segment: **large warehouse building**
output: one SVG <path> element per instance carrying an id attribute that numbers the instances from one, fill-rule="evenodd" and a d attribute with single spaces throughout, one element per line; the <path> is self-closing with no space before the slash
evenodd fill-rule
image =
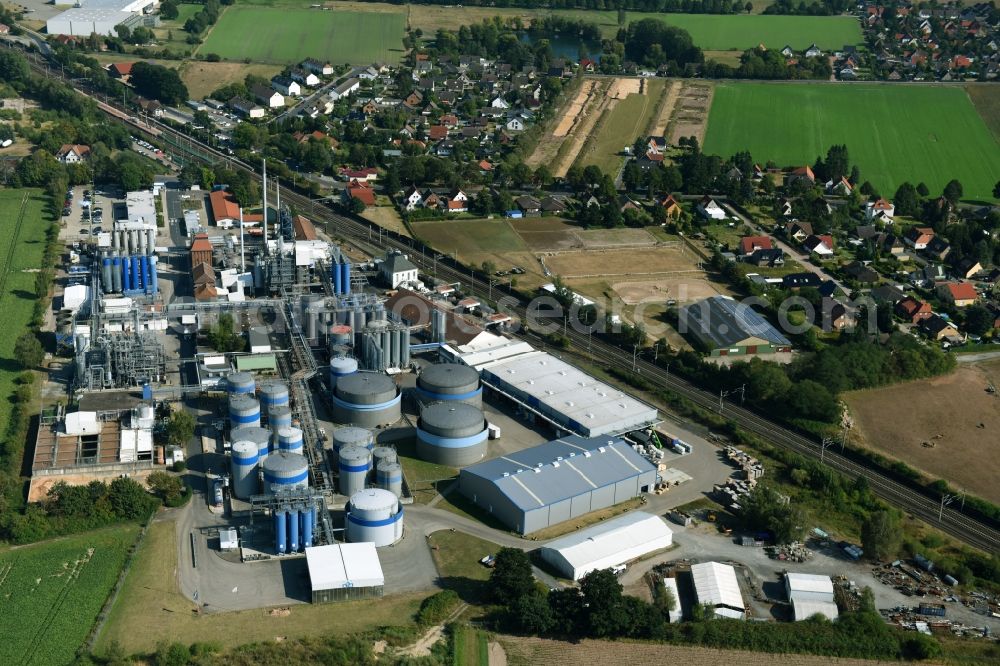
<path id="1" fill-rule="evenodd" d="M 813 615 L 820 614 L 832 621 L 838 618 L 839 613 L 838 608 L 834 600 L 834 589 L 832 581 L 829 576 L 813 574 L 793 573 L 787 573 L 785 577 L 786 592 L 793 608 L 794 621 L 799 621 L 807 619 Z"/>
<path id="2" fill-rule="evenodd" d="M 620 503 L 651 490 L 656 480 L 656 467 L 621 440 L 604 438 L 587 439 L 577 436 L 567 436 L 557 440 L 470 466 L 460 471 L 459 486 L 461 492 L 479 506 L 522 535 Z"/>
<path id="3" fill-rule="evenodd" d="M 734 567 L 717 562 L 708 562 L 692 565 L 691 570 L 695 591 L 696 600 L 698 604 L 712 606 L 716 617 L 739 619 L 745 619 L 745 606 Z"/>
<path id="4" fill-rule="evenodd" d="M 569 535 L 551 542 L 540 550 L 541 558 L 556 569 L 562 575 L 573 580 L 579 580 L 592 571 L 614 567 L 672 545 L 672 531 L 660 517 L 639 511 L 626 514 Z"/>
<path id="5" fill-rule="evenodd" d="M 679 330 L 704 351 L 715 357 L 722 356 L 784 352 L 791 352 L 791 342 L 763 317 L 749 306 L 726 296 L 714 296 L 681 308 L 679 315 Z"/>
<path id="6" fill-rule="evenodd" d="M 46 22 L 46 32 L 51 35 L 59 34 L 86 37 L 93 34 L 112 36 L 116 35 L 115 26 L 124 24 L 131 28 L 146 24 L 148 27 L 156 24 L 154 17 L 143 17 L 144 13 L 158 4 L 157 0 L 80 0 L 77 5 L 53 17 Z"/>
<path id="7" fill-rule="evenodd" d="M 365 542 L 361 543 L 342 543 L 313 547 L 306 547 L 305 551 L 311 587 L 312 602 L 316 603 L 382 597 L 384 588 L 384 577 L 374 543 Z"/>

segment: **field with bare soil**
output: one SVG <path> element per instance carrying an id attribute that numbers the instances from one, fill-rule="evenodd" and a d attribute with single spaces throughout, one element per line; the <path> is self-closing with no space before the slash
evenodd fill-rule
<path id="1" fill-rule="evenodd" d="M 672 120 L 668 142 L 675 145 L 680 138 L 693 136 L 698 139 L 699 145 L 703 143 L 714 92 L 712 85 L 704 82 L 691 82 L 685 81 L 682 86 Z"/>
<path id="2" fill-rule="evenodd" d="M 1000 489 L 996 482 L 1000 475 L 1000 397 L 985 390 L 989 384 L 1000 385 L 1000 359 L 962 366 L 947 376 L 920 380 L 886 388 L 850 393 L 844 396 L 856 425 L 852 439 L 902 461 L 935 477 L 942 478 L 961 488 L 995 503 L 1000 503 Z"/>

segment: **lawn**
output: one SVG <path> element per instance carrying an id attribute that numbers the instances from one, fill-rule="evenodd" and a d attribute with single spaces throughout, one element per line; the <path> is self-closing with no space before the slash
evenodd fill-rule
<path id="1" fill-rule="evenodd" d="M 35 271 L 41 266 L 46 242 L 45 232 L 52 220 L 46 208 L 46 199 L 39 190 L 17 189 L 0 189 L 0 310 L 3 314 L 3 323 L 0 329 L 0 432 L 6 431 L 15 386 L 14 382 L 20 370 L 13 353 L 15 340 L 30 322 L 35 300 Z M 16 472 L 21 460 L 6 461 Z"/>
<path id="2" fill-rule="evenodd" d="M 812 164 L 818 155 L 825 154 L 831 144 L 847 144 L 852 162 L 859 166 L 862 180 L 870 181 L 889 197 L 903 181 L 923 182 L 937 194 L 952 177 L 963 183 L 965 199 L 991 199 L 993 186 L 1000 178 L 1000 147 L 962 88 L 928 85 L 863 85 L 727 83 L 716 85 L 704 146 L 705 153 L 727 156 L 746 148 L 758 162 L 773 161 L 780 165 Z"/>
<path id="3" fill-rule="evenodd" d="M 500 254 L 525 251 L 527 247 L 521 238 L 506 220 L 447 220 L 443 221 L 418 221 L 412 223 L 412 229 L 418 237 L 439 251 L 449 254 L 457 254 L 458 261 L 469 261 L 469 255 L 476 255 L 493 253 Z"/>
<path id="4" fill-rule="evenodd" d="M 399 459 L 403 469 L 404 476 L 415 502 L 419 504 L 427 504 L 437 496 L 439 488 L 448 484 L 441 481 L 450 482 L 458 476 L 458 469 L 417 459 L 415 455 L 415 446 L 411 444 L 399 444 L 398 449 Z"/>
<path id="5" fill-rule="evenodd" d="M 335 63 L 368 64 L 377 61 L 393 64 L 401 59 L 405 17 L 402 13 L 383 14 L 379 13 L 232 6 L 225 10 L 199 50 L 200 54 L 216 53 L 225 59 L 275 64 L 293 64 L 310 57 Z"/>
<path id="6" fill-rule="evenodd" d="M 176 586 L 177 548 L 174 522 L 157 522 L 152 524 L 97 644 L 98 655 L 104 653 L 112 641 L 118 641 L 128 654 L 154 650 L 158 641 L 213 642 L 228 647 L 261 641 L 271 641 L 280 635 L 289 639 L 309 636 L 348 635 L 390 625 L 397 626 L 411 624 L 413 616 L 426 594 L 417 593 L 386 596 L 380 599 L 329 604 L 303 604 L 291 606 L 288 614 L 271 615 L 267 609 L 201 614 L 193 612 L 195 605 L 180 594 Z"/>
<path id="7" fill-rule="evenodd" d="M 605 111 L 594 132 L 588 136 L 577 159 L 577 166 L 597 165 L 605 173 L 616 176 L 623 162 L 623 149 L 633 144 L 636 138 L 643 135 L 657 115 L 666 82 L 661 79 L 647 79 L 644 94 L 631 94 L 616 103 L 613 109 Z"/>
<path id="8" fill-rule="evenodd" d="M 0 649 L 0 664 L 65 664 L 71 662 L 77 649 L 84 643 L 126 559 L 126 553 L 135 540 L 138 526 L 121 525 L 86 534 L 0 552 L 0 597 L 6 618 Z"/>
<path id="9" fill-rule="evenodd" d="M 478 561 L 487 555 L 496 554 L 499 549 L 497 544 L 462 532 L 442 530 L 428 536 L 428 543 L 432 549 L 432 555 L 443 586 L 455 590 L 467 603 L 481 600 L 485 597 L 486 585 L 492 571 Z"/>

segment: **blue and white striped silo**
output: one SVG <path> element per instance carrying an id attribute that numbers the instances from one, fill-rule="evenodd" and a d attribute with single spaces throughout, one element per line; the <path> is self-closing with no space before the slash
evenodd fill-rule
<path id="1" fill-rule="evenodd" d="M 229 396 L 229 415 L 231 427 L 235 428 L 246 427 L 260 427 L 261 418 L 260 411 L 260 405 L 256 398 L 249 394 L 242 393 Z"/>
<path id="2" fill-rule="evenodd" d="M 339 488 L 340 494 L 349 497 L 365 488 L 371 465 L 369 449 L 355 446 L 348 446 L 340 449 L 338 459 L 339 481 Z"/>
<path id="3" fill-rule="evenodd" d="M 289 426 L 281 428 L 277 431 L 277 444 L 278 450 L 284 450 L 293 453 L 302 454 L 304 445 L 303 433 L 301 429 Z"/>
<path id="4" fill-rule="evenodd" d="M 292 413 L 288 405 L 279 405 L 268 408 L 268 427 L 276 434 L 283 428 L 291 427 L 292 421 Z"/>
<path id="5" fill-rule="evenodd" d="M 289 405 L 289 390 L 287 384 L 279 381 L 271 380 L 261 382 L 258 394 L 259 398 L 263 407 L 270 411 L 270 407 L 283 406 Z"/>
<path id="6" fill-rule="evenodd" d="M 247 440 L 234 441 L 231 448 L 231 468 L 233 480 L 233 492 L 239 499 L 247 499 L 251 496 L 258 493 L 258 486 L 257 467 L 259 460 L 258 450 L 255 443 Z"/>
<path id="7" fill-rule="evenodd" d="M 371 542 L 377 547 L 389 546 L 399 541 L 403 534 L 403 511 L 398 499 L 394 494 L 384 489 L 373 488 L 361 491 L 351 496 L 347 509 L 345 524 L 347 540 L 354 543 Z"/>
<path id="8" fill-rule="evenodd" d="M 230 395 L 237 394 L 253 394 L 256 389 L 255 381 L 252 375 L 246 372 L 237 372 L 235 373 L 230 373 L 226 378 L 227 391 Z"/>
<path id="9" fill-rule="evenodd" d="M 133 256 L 130 261 L 131 275 L 130 283 L 132 290 L 136 290 L 141 289 L 141 278 L 140 274 L 141 270 L 140 259 L 138 256 Z"/>
<path id="10" fill-rule="evenodd" d="M 335 357 L 330 359 L 329 370 L 329 381 L 331 390 L 335 389 L 339 379 L 357 373 L 359 366 L 357 360 L 353 358 L 341 357 Z"/>

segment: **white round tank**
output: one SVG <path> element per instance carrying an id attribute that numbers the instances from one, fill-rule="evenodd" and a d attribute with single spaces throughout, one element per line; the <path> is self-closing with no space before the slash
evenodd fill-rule
<path id="1" fill-rule="evenodd" d="M 372 542 L 377 547 L 389 546 L 399 541 L 403 535 L 403 512 L 397 497 L 390 491 L 378 488 L 372 488 L 357 492 L 350 497 L 345 523 L 348 542 Z"/>

